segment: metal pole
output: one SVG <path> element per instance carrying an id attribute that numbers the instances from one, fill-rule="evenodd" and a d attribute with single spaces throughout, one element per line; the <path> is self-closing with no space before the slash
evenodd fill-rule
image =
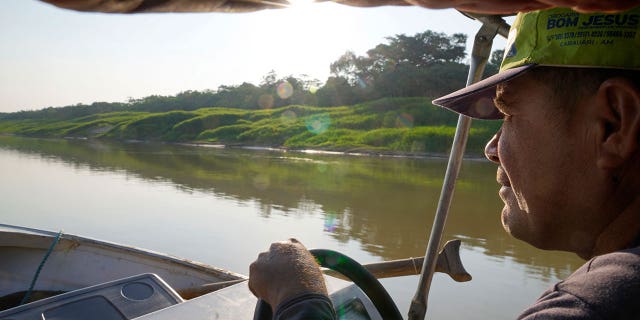
<path id="1" fill-rule="evenodd" d="M 471 124 L 471 119 L 461 114 L 458 119 L 457 127 L 441 193 L 425 256 L 425 262 L 422 267 L 419 285 L 412 300 L 408 315 L 410 320 L 421 320 L 425 318 L 429 292 L 437 260 L 437 252 L 440 246 L 448 212 L 453 196 L 456 181 L 462 161 Z M 467 86 L 480 80 L 489 57 L 493 40 L 499 29 L 503 25 L 496 23 L 488 23 L 483 21 L 483 25 L 475 36 L 470 69 L 467 81 Z"/>

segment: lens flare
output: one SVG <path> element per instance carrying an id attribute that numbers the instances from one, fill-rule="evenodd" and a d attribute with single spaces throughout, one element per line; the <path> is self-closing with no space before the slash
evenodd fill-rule
<path id="1" fill-rule="evenodd" d="M 402 113 L 396 117 L 396 127 L 401 128 L 413 128 L 414 124 L 414 119 L 412 115 L 406 113 Z"/>
<path id="2" fill-rule="evenodd" d="M 331 232 L 335 231 L 337 227 L 336 214 L 333 212 L 327 212 L 325 215 L 324 224 L 324 228 L 323 230 L 327 232 Z"/>
<path id="3" fill-rule="evenodd" d="M 361 78 L 358 77 L 357 82 L 358 86 L 363 89 L 367 87 L 367 83 Z"/>
<path id="4" fill-rule="evenodd" d="M 329 114 L 317 114 L 319 115 L 314 115 L 305 121 L 306 126 L 309 131 L 315 134 L 320 134 L 324 132 L 329 128 L 331 121 Z"/>
<path id="5" fill-rule="evenodd" d="M 282 99 L 286 99 L 290 98 L 293 94 L 293 89 L 292 85 L 289 82 L 285 81 L 281 83 L 280 83 L 277 88 L 277 92 L 278 96 Z"/>
<path id="6" fill-rule="evenodd" d="M 294 111 L 290 110 L 286 110 L 281 114 L 280 118 L 283 123 L 290 123 L 294 122 L 297 118 L 297 114 Z"/>

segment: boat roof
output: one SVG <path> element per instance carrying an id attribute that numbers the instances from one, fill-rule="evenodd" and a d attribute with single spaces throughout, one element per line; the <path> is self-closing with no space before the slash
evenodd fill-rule
<path id="1" fill-rule="evenodd" d="M 286 0 L 114 0 L 98 1 L 94 0 L 90 1 L 76 0 L 71 1 L 67 0 L 40 0 L 66 9 L 71 9 L 81 11 L 88 11 L 114 13 L 168 12 L 249 12 L 267 9 L 285 8 L 291 6 L 291 2 Z M 402 0 L 316 0 L 313 2 L 334 2 L 346 5 L 359 7 L 394 6 L 412 6 L 409 2 Z"/>
<path id="2" fill-rule="evenodd" d="M 456 3 L 444 1 L 433 1 L 433 3 L 410 0 L 88 0 L 40 0 L 62 8 L 80 11 L 114 13 L 172 12 L 249 12 L 269 9 L 286 8 L 297 2 L 322 3 L 331 2 L 356 7 L 404 6 L 423 6 L 435 9 L 450 8 Z M 471 10 L 475 12 L 489 13 L 481 10 Z M 512 12 L 500 12 L 503 14 L 516 13 Z M 475 0 L 480 2 L 485 0 Z"/>

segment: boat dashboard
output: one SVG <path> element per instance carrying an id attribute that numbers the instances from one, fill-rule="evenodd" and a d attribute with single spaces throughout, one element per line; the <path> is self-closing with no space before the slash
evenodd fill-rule
<path id="1" fill-rule="evenodd" d="M 245 281 L 193 299 L 184 301 L 165 281 L 155 274 L 141 274 L 80 289 L 6 310 L 0 312 L 0 320 L 24 320 L 31 319 L 54 320 L 83 320 L 87 319 L 102 320 L 156 320 L 183 319 L 200 320 L 209 319 L 232 320 L 253 319 L 257 299 L 251 294 Z M 370 299 L 356 286 L 349 282 L 326 276 L 327 283 L 334 306 L 340 319 L 364 320 L 382 319 Z"/>

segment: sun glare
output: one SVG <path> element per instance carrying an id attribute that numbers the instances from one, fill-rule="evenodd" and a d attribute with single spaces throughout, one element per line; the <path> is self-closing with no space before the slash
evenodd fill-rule
<path id="1" fill-rule="evenodd" d="M 350 11 L 338 6 L 332 6 L 326 3 L 318 3 L 311 0 L 290 0 L 291 7 L 280 10 L 274 10 L 261 15 L 266 20 L 255 23 L 265 27 L 254 31 L 255 47 L 270 48 L 260 51 L 261 61 L 268 61 L 269 69 L 275 70 L 278 74 L 287 75 L 311 74 L 320 80 L 325 80 L 329 73 L 329 64 L 346 51 L 351 50 L 350 41 L 354 36 L 351 32 L 356 29 L 352 27 L 354 20 L 350 15 Z"/>
<path id="2" fill-rule="evenodd" d="M 288 0 L 289 4 L 290 4 L 290 8 L 297 9 L 303 8 L 307 8 L 310 6 L 314 3 L 315 3 L 315 0 Z"/>

